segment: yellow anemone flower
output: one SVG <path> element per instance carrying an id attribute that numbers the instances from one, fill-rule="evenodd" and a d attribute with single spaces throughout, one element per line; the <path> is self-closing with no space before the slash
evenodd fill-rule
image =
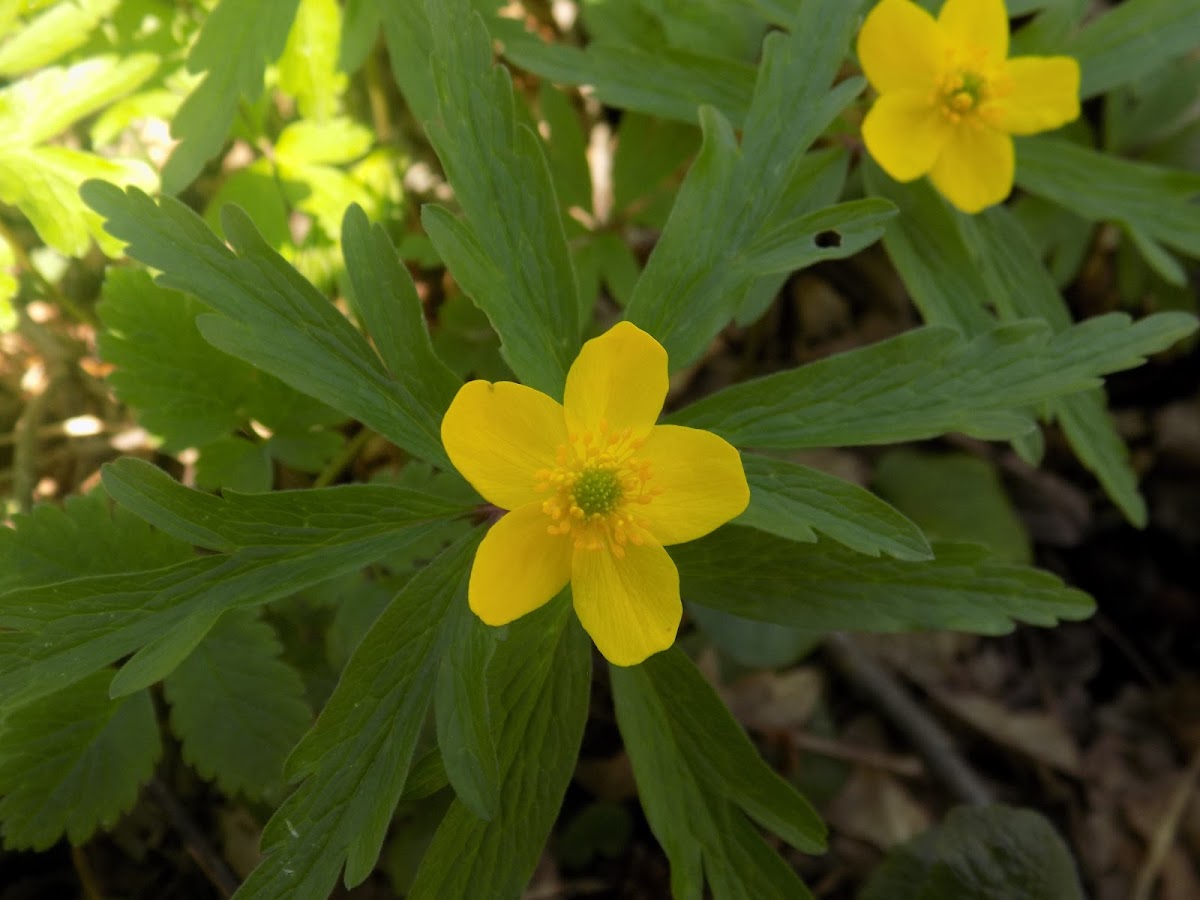
<path id="1" fill-rule="evenodd" d="M 1009 23 L 1003 0 L 946 0 L 936 19 L 911 0 L 882 0 L 868 15 L 859 34 L 857 52 L 867 78 L 879 96 L 862 124 L 863 139 L 872 157 L 893 178 L 904 183 L 928 174 L 936 188 L 959 209 L 970 214 L 1006 199 L 1013 185 L 1014 151 L 1011 135 L 1026 135 L 1058 127 L 1079 117 L 1079 63 L 1067 56 L 1008 58 Z"/>
<path id="2" fill-rule="evenodd" d="M 651 335 L 624 321 L 584 345 L 567 376 L 563 405 L 540 392 L 517 383 L 473 381 L 462 386 L 441 422 L 441 438 L 452 463 L 486 500 L 507 512 L 489 529 L 476 553 L 467 590 L 471 609 L 488 625 L 503 625 L 547 603 L 570 581 L 576 615 L 603 655 L 615 665 L 632 666 L 673 644 L 682 614 L 678 571 L 663 546 L 695 540 L 740 514 L 749 502 L 749 490 L 737 449 L 708 431 L 656 423 L 668 390 L 667 352 Z"/>

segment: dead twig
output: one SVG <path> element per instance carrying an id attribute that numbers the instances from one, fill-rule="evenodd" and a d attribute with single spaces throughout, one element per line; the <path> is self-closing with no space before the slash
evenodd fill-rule
<path id="1" fill-rule="evenodd" d="M 842 676 L 874 702 L 888 719 L 909 738 L 914 748 L 925 760 L 932 773 L 962 802 L 974 805 L 987 805 L 993 801 L 991 791 L 958 752 L 949 736 L 939 723 L 923 709 L 916 702 L 891 674 L 867 654 L 849 637 L 843 634 L 831 634 L 824 645 L 827 656 Z"/>
<path id="2" fill-rule="evenodd" d="M 1150 900 L 1153 890 L 1169 852 L 1177 837 L 1182 821 L 1200 777 L 1200 748 L 1198 748 L 1172 797 L 1167 809 L 1155 828 L 1148 846 L 1146 857 L 1139 871 L 1130 900 Z"/>
<path id="3" fill-rule="evenodd" d="M 158 777 L 154 777 L 147 786 L 150 794 L 165 813 L 182 840 L 187 851 L 205 875 L 222 896 L 228 898 L 239 888 L 239 882 L 182 805 Z"/>

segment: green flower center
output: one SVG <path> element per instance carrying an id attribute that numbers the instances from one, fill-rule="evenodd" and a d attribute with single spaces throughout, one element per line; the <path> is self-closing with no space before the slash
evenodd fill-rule
<path id="1" fill-rule="evenodd" d="M 959 85 L 951 94 L 948 99 L 951 105 L 960 110 L 974 108 L 983 98 L 987 85 L 986 79 L 980 74 L 968 71 L 959 73 Z"/>
<path id="2" fill-rule="evenodd" d="M 587 517 L 594 515 L 605 515 L 613 511 L 622 498 L 622 489 L 617 472 L 610 469 L 596 468 L 586 468 L 579 474 L 572 491 L 575 503 Z"/>

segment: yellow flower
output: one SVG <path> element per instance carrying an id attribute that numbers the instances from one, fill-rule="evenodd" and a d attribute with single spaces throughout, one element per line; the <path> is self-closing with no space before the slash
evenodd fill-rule
<path id="1" fill-rule="evenodd" d="M 624 321 L 584 345 L 567 376 L 563 405 L 530 387 L 508 382 L 471 381 L 462 387 L 441 422 L 442 441 L 453 464 L 487 501 L 508 512 L 493 525 L 476 552 L 468 589 L 470 608 L 488 625 L 503 625 L 545 604 L 570 581 L 577 616 L 604 656 L 615 665 L 632 666 L 673 644 L 682 613 L 678 573 L 664 546 L 698 539 L 741 513 L 748 505 L 749 491 L 738 451 L 716 435 L 692 428 L 655 424 L 668 390 L 667 352 L 652 336 Z"/>
<path id="2" fill-rule="evenodd" d="M 935 187 L 960 210 L 972 214 L 1006 198 L 1012 188 L 1014 168 L 1013 135 L 1025 135 L 1056 128 L 1079 117 L 1079 64 L 1068 56 L 1007 58 L 1009 27 L 1003 0 L 946 0 L 936 20 L 911 0 L 883 0 L 869 13 L 859 34 L 857 52 L 868 80 L 880 95 L 862 124 L 863 137 L 870 154 L 892 178 L 906 183 L 928 173 Z"/>

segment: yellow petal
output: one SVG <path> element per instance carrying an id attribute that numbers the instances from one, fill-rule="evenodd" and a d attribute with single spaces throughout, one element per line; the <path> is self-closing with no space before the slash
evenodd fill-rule
<path id="1" fill-rule="evenodd" d="M 1080 113 L 1079 93 L 1080 85 L 1080 69 L 1076 60 L 1070 57 L 1059 56 L 1055 57 L 1021 57 L 1008 61 L 1005 70 L 1010 91 L 1003 97 L 987 105 L 996 112 L 994 121 L 997 127 L 1011 134 L 1026 135 L 1057 128 L 1077 118 Z"/>
<path id="2" fill-rule="evenodd" d="M 872 86 L 880 93 L 896 90 L 915 89 L 930 92 L 944 60 L 944 40 L 932 16 L 910 0 L 882 0 L 868 15 L 860 31 L 857 43 L 857 53 L 865 74 Z"/>
<path id="3" fill-rule="evenodd" d="M 878 164 L 895 180 L 904 182 L 912 180 L 929 172 L 942 150 L 952 129 L 950 123 L 932 101 L 929 91 L 903 90 L 882 95 L 875 103 L 863 121 L 862 132 L 867 149 Z"/>
<path id="4" fill-rule="evenodd" d="M 749 501 L 749 490 L 738 451 L 723 439 L 707 431 L 678 426 L 664 425 L 654 428 L 639 453 L 640 458 L 652 464 L 651 486 L 663 491 L 649 503 L 635 508 L 635 514 L 647 520 L 647 529 L 663 546 L 694 540 L 707 534 L 744 511 Z"/>
<path id="5" fill-rule="evenodd" d="M 572 429 L 596 430 L 604 422 L 617 431 L 629 427 L 636 434 L 645 434 L 654 424 L 662 408 L 668 388 L 667 354 L 664 348 L 651 336 L 629 322 L 619 322 L 604 334 L 585 343 L 568 373 L 565 389 L 564 402 L 568 423 Z"/>
<path id="6" fill-rule="evenodd" d="M 549 520 L 537 502 L 525 505 L 501 517 L 485 536 L 477 551 L 470 576 L 468 594 L 470 608 L 488 625 L 504 625 L 538 608 L 554 597 L 570 580 L 573 543 L 568 535 L 548 534 Z"/>
<path id="7" fill-rule="evenodd" d="M 606 549 L 575 551 L 571 581 L 574 607 L 583 626 L 607 660 L 615 665 L 632 666 L 669 647 L 674 641 L 682 613 L 677 569 L 665 550 L 658 543 L 648 542 L 640 546 L 627 544 L 625 556 L 619 559 Z"/>
<path id="8" fill-rule="evenodd" d="M 1003 0 L 946 0 L 939 13 L 937 23 L 942 33 L 953 46 L 973 50 L 986 50 L 990 64 L 998 64 L 1007 57 L 1009 38 L 1009 21 Z"/>
<path id="9" fill-rule="evenodd" d="M 1014 153 L 1012 140 L 1007 134 L 985 127 L 963 126 L 955 129 L 930 174 L 933 184 L 951 203 L 964 212 L 973 214 L 989 206 L 1003 201 L 1011 191 L 1014 177 Z"/>
<path id="10" fill-rule="evenodd" d="M 507 382 L 490 383 L 476 380 L 463 385 L 441 421 L 441 438 L 452 463 L 486 500 L 504 509 L 514 509 L 538 498 L 535 488 L 537 471 L 554 466 L 557 448 L 567 442 L 566 427 L 562 407 L 548 396 L 523 385 Z"/>

